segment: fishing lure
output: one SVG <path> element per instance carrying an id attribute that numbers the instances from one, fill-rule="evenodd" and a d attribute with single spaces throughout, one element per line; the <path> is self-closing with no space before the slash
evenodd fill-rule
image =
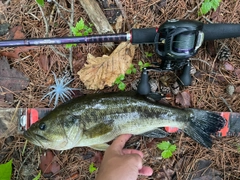
<path id="1" fill-rule="evenodd" d="M 73 79 L 69 79 L 69 75 L 67 74 L 62 77 L 58 78 L 54 72 L 52 72 L 54 76 L 55 84 L 50 86 L 49 88 L 50 92 L 49 91 L 46 95 L 45 94 L 41 100 L 45 99 L 48 95 L 49 97 L 49 102 L 48 106 L 50 105 L 54 98 L 55 98 L 54 105 L 54 109 L 58 104 L 58 102 L 59 98 L 62 102 L 66 102 L 66 101 L 71 99 L 72 95 L 74 95 L 76 94 L 72 91 L 77 89 L 75 88 L 71 88 L 67 86 L 73 81 Z"/>

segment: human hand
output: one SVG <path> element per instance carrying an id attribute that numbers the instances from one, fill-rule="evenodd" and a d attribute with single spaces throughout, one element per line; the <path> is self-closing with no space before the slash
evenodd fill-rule
<path id="1" fill-rule="evenodd" d="M 121 135 L 113 141 L 113 142 L 106 151 L 103 158 L 96 180 L 136 180 L 138 177 L 138 175 L 151 176 L 153 172 L 153 170 L 149 167 L 143 166 L 142 162 L 143 154 L 142 152 L 134 149 L 123 149 L 124 146 L 131 136 L 130 134 L 124 134 L 126 135 Z"/>

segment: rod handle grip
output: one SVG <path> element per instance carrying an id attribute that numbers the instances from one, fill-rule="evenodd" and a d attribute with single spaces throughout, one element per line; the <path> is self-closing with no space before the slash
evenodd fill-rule
<path id="1" fill-rule="evenodd" d="M 155 37 L 157 32 L 157 29 L 155 28 L 144 28 L 142 29 L 132 29 L 131 32 L 131 43 L 134 44 L 153 44 L 154 42 Z"/>
<path id="2" fill-rule="evenodd" d="M 204 40 L 213 40 L 218 39 L 233 38 L 240 37 L 240 24 L 225 24 L 219 23 L 221 24 L 204 24 L 203 27 L 204 36 Z"/>

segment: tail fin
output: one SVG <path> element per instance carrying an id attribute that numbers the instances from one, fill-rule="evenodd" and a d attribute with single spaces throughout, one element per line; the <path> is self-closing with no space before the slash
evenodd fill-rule
<path id="1" fill-rule="evenodd" d="M 225 126 L 226 120 L 221 116 L 213 112 L 206 111 L 197 109 L 190 109 L 188 110 L 192 111 L 192 115 L 189 120 L 189 124 L 183 131 L 191 137 L 196 141 L 202 145 L 206 147 L 211 148 L 212 146 L 212 141 L 210 135 L 220 130 Z"/>

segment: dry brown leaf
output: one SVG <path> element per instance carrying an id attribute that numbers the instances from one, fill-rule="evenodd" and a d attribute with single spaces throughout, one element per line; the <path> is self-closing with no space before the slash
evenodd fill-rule
<path id="1" fill-rule="evenodd" d="M 60 165 L 56 162 L 54 160 L 54 155 L 52 151 L 51 150 L 47 150 L 45 155 L 42 155 L 40 158 L 41 162 L 39 166 L 39 167 L 43 174 L 53 173 L 54 174 L 60 170 Z"/>
<path id="2" fill-rule="evenodd" d="M 235 72 L 236 75 L 239 80 L 240 78 L 240 69 L 236 69 Z"/>
<path id="3" fill-rule="evenodd" d="M 37 59 L 35 60 L 37 60 L 40 67 L 42 69 L 46 72 L 50 71 L 49 70 L 56 61 L 57 60 L 52 59 L 45 54 L 40 54 L 40 56 L 35 58 Z"/>
<path id="4" fill-rule="evenodd" d="M 123 17 L 120 15 L 117 19 L 115 26 L 116 32 L 119 33 L 122 28 L 123 22 Z"/>
<path id="5" fill-rule="evenodd" d="M 135 46 L 127 42 L 122 42 L 112 53 L 110 56 L 104 55 L 101 57 L 95 57 L 89 53 L 87 59 L 87 63 L 78 73 L 80 80 L 83 82 L 87 89 L 94 89 L 92 90 L 102 89 L 106 86 L 112 86 L 112 85 L 116 79 L 120 74 L 125 74 L 126 71 L 129 67 L 132 62 L 133 57 L 135 52 Z"/>
<path id="6" fill-rule="evenodd" d="M 18 47 L 16 48 L 12 51 L 5 52 L 1 52 L 1 55 L 4 56 L 9 57 L 7 58 L 12 58 L 16 59 L 20 58 L 19 55 L 20 53 L 25 52 L 26 52 L 32 49 L 36 49 L 38 47 L 36 46 L 21 46 L 23 47 Z"/>
<path id="7" fill-rule="evenodd" d="M 230 71 L 234 71 L 234 68 L 232 64 L 228 62 L 225 62 L 224 65 L 225 70 Z"/>
<path id="8" fill-rule="evenodd" d="M 23 73 L 14 68 L 11 68 L 10 65 L 5 57 L 2 57 L 0 60 L 0 87 L 2 88 L 0 96 L 0 99 L 3 98 L 7 101 L 12 102 L 13 100 L 13 93 L 16 93 L 27 87 L 29 81 L 27 77 L 25 77 Z"/>
<path id="9" fill-rule="evenodd" d="M 25 35 L 24 34 L 22 31 L 22 26 L 17 26 L 13 27 L 11 30 L 10 28 L 9 35 L 9 39 L 25 39 Z"/>
<path id="10" fill-rule="evenodd" d="M 213 12 L 211 16 L 212 22 L 222 22 L 223 20 L 223 15 L 221 13 L 221 3 L 218 8 L 217 7 L 216 11 Z"/>
<path id="11" fill-rule="evenodd" d="M 182 92 L 177 94 L 176 99 L 176 103 L 181 104 L 182 107 L 187 108 L 191 106 L 191 97 L 189 92 L 188 91 L 184 91 Z"/>
<path id="12" fill-rule="evenodd" d="M 238 93 L 240 93 L 240 86 L 236 87 L 236 88 L 235 92 Z"/>

